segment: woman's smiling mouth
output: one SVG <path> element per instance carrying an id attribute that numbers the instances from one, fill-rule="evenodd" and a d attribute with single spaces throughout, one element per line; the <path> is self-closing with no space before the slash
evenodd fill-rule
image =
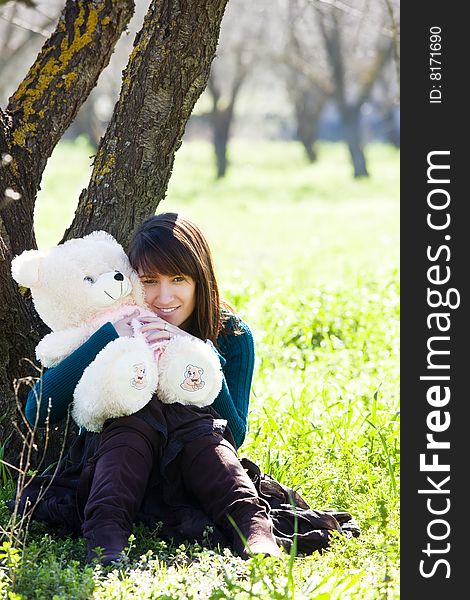
<path id="1" fill-rule="evenodd" d="M 157 307 L 157 310 L 165 314 L 169 314 L 181 307 L 177 306 L 175 307 L 171 307 L 167 308 Z"/>

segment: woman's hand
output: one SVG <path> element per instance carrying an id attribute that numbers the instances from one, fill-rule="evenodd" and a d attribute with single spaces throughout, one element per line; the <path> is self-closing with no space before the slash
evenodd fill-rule
<path id="1" fill-rule="evenodd" d="M 176 326 L 171 324 L 157 316 L 154 317 L 150 316 L 142 316 L 137 319 L 143 324 L 139 330 L 145 337 L 148 343 L 152 346 L 168 342 L 176 336 L 181 336 L 193 338 L 195 337 Z"/>
<path id="2" fill-rule="evenodd" d="M 137 318 L 140 312 L 136 309 L 134 312 L 127 316 L 122 318 L 117 321 L 113 323 L 113 325 L 117 332 L 120 337 L 134 337 L 134 330 L 132 324 L 133 319 Z"/>

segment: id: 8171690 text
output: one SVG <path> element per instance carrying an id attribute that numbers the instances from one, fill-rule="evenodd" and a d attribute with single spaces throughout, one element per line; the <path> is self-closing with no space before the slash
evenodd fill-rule
<path id="1" fill-rule="evenodd" d="M 442 101 L 442 66 L 441 62 L 442 52 L 441 53 L 442 46 L 441 27 L 437 26 L 432 26 L 429 30 L 429 78 L 432 84 L 432 88 L 429 93 L 429 102 L 432 104 L 440 104 Z"/>

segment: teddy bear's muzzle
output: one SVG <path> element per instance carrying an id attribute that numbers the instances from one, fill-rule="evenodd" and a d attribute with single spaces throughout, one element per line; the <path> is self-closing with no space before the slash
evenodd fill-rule
<path id="1" fill-rule="evenodd" d="M 104 307 L 109 306 L 122 298 L 124 298 L 132 292 L 132 285 L 128 277 L 118 271 L 113 271 L 104 273 L 98 276 L 94 282 L 90 284 L 89 294 L 93 300 L 94 306 Z"/>

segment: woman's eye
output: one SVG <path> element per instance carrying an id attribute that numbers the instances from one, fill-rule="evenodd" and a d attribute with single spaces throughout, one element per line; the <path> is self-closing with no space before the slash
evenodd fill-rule
<path id="1" fill-rule="evenodd" d="M 175 276 L 174 279 L 175 282 L 180 282 L 185 281 L 185 277 L 183 276 Z"/>
<path id="2" fill-rule="evenodd" d="M 94 283 L 94 279 L 92 278 L 93 277 L 88 276 L 84 277 L 84 281 L 89 282 L 91 284 L 93 284 Z"/>

